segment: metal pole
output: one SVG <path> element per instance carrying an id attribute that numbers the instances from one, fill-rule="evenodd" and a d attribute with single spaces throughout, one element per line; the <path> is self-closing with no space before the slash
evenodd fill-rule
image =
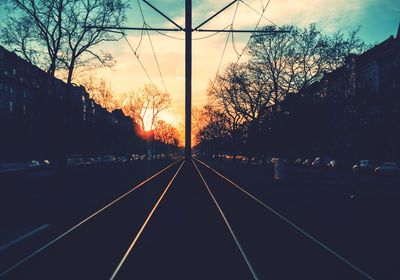
<path id="1" fill-rule="evenodd" d="M 185 0 L 185 157 L 187 160 L 191 159 L 191 102 L 192 80 L 192 0 Z"/>

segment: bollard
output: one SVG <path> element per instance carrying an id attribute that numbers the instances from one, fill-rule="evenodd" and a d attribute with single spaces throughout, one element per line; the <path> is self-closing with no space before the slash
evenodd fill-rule
<path id="1" fill-rule="evenodd" d="M 285 176 L 285 164 L 284 159 L 280 158 L 275 158 L 274 160 L 273 158 L 274 166 L 274 179 L 277 180 L 283 180 Z"/>

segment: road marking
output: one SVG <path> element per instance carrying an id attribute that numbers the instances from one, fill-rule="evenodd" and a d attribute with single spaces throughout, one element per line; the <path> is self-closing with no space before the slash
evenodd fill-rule
<path id="1" fill-rule="evenodd" d="M 51 225 L 49 224 L 44 224 L 22 235 L 17 238 L 6 243 L 1 246 L 0 247 L 0 252 L 22 241 L 28 238 L 45 229 L 49 227 Z"/>
<path id="2" fill-rule="evenodd" d="M 198 159 L 194 159 L 211 170 L 222 178 L 230 183 L 242 192 L 257 202 L 264 207 L 283 220 L 288 224 L 301 233 L 313 241 L 321 247 L 327 251 L 358 272 L 370 280 L 375 280 L 374 278 L 364 271 L 339 254 L 322 242 L 304 230 L 294 223 L 289 220 L 278 212 L 244 189 L 234 182 L 217 171 L 213 168 Z"/>
<path id="3" fill-rule="evenodd" d="M 115 279 L 116 276 L 119 271 L 136 243 L 141 235 L 144 229 L 150 220 L 156 209 L 172 184 L 185 162 L 184 160 L 164 190 L 154 206 L 153 207 L 134 239 L 122 258 L 118 265 L 114 271 L 110 279 L 111 280 Z"/>
<path id="4" fill-rule="evenodd" d="M 108 208 L 142 186 L 146 183 L 153 179 L 171 167 L 182 160 L 179 160 L 172 163 L 166 167 L 140 183 L 127 192 L 111 202 L 105 206 L 77 224 L 65 232 L 43 246 L 21 260 L 4 271 L 0 273 L 0 278 L 4 276 L 26 262 L 58 241 L 76 229 L 80 226 L 88 221 Z"/>
<path id="5" fill-rule="evenodd" d="M 194 161 L 192 160 L 193 163 L 205 186 L 207 189 L 215 205 L 219 211 L 227 226 L 233 238 L 249 268 L 251 272 L 254 279 L 257 280 L 259 279 L 247 256 L 239 242 L 232 228 L 223 211 L 213 194 L 210 188 L 206 182 L 204 178 Z"/>

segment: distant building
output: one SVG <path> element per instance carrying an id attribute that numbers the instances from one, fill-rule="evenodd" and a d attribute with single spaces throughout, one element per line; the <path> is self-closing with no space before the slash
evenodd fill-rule
<path id="1" fill-rule="evenodd" d="M 0 162 L 5 161 L 35 159 L 48 159 L 57 158 L 61 152 L 69 155 L 88 154 L 93 155 L 109 153 L 125 153 L 136 148 L 131 144 L 137 142 L 137 137 L 133 128 L 133 121 L 129 118 L 114 114 L 111 114 L 93 101 L 83 87 L 73 85 L 69 87 L 62 81 L 49 75 L 44 71 L 22 59 L 15 54 L 0 46 Z M 126 138 L 118 140 L 119 146 L 125 146 L 115 151 L 114 137 L 127 136 Z"/>

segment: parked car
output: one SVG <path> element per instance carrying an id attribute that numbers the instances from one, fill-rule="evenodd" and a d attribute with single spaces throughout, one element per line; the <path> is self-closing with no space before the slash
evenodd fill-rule
<path id="1" fill-rule="evenodd" d="M 117 156 L 116 161 L 119 163 L 124 163 L 128 161 L 128 156 Z"/>
<path id="2" fill-rule="evenodd" d="M 360 160 L 359 163 L 355 164 L 352 168 L 353 172 L 356 173 L 372 173 L 375 169 L 377 167 L 377 163 L 375 161 L 369 160 Z"/>
<path id="3" fill-rule="evenodd" d="M 299 166 L 302 164 L 302 159 L 301 158 L 297 158 L 293 163 L 294 165 Z"/>
<path id="4" fill-rule="evenodd" d="M 398 164 L 395 162 L 384 162 L 384 163 L 375 168 L 375 170 L 374 170 L 376 174 L 384 175 L 385 174 L 387 175 L 400 174 L 400 169 L 399 164 Z"/>
<path id="5" fill-rule="evenodd" d="M 331 160 L 326 166 L 329 168 L 337 168 L 338 165 L 336 160 Z"/>
<path id="6" fill-rule="evenodd" d="M 67 166 L 79 166 L 84 165 L 86 164 L 84 159 L 80 157 L 69 157 L 71 158 L 67 158 Z"/>
<path id="7" fill-rule="evenodd" d="M 320 167 L 321 165 L 321 159 L 320 157 L 316 157 L 312 163 L 311 162 L 311 166 L 316 167 Z"/>
<path id="8" fill-rule="evenodd" d="M 40 162 L 36 160 L 30 160 L 32 161 L 22 162 L 2 163 L 0 165 L 0 173 L 13 172 L 24 171 L 39 168 L 40 166 Z"/>
<path id="9" fill-rule="evenodd" d="M 311 165 L 311 160 L 310 159 L 306 159 L 302 162 L 302 166 L 307 166 Z"/>
<path id="10" fill-rule="evenodd" d="M 107 155 L 103 156 L 103 162 L 108 163 L 116 162 L 116 160 L 115 156 L 111 155 Z"/>

